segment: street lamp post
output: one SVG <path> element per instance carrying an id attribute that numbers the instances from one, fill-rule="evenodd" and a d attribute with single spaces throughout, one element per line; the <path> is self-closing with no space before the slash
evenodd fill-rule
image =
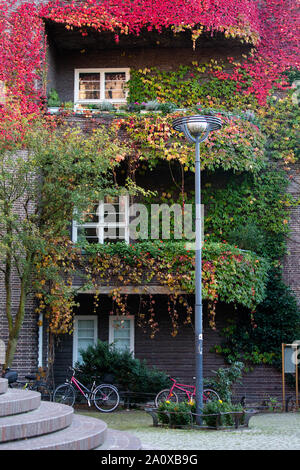
<path id="1" fill-rule="evenodd" d="M 201 222 L 201 174 L 200 151 L 200 142 L 203 142 L 208 136 L 210 132 L 221 128 L 222 124 L 219 118 L 212 116 L 206 116 L 196 115 L 192 116 L 178 118 L 173 121 L 173 127 L 176 131 L 183 132 L 188 141 L 195 144 L 195 200 L 196 210 L 195 229 L 196 233 L 195 248 L 195 342 L 196 364 L 196 423 L 202 426 L 203 392 L 203 324 L 202 301 L 202 257 Z"/>

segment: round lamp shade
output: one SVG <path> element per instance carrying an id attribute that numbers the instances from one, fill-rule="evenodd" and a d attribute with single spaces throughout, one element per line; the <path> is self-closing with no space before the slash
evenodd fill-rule
<path id="1" fill-rule="evenodd" d="M 186 134 L 186 130 L 195 138 L 196 138 L 204 134 L 207 136 L 208 133 L 212 131 L 219 130 L 222 126 L 222 122 L 220 118 L 214 116 L 208 115 L 196 115 L 183 117 L 178 118 L 173 121 L 173 129 L 179 132 L 183 132 Z"/>

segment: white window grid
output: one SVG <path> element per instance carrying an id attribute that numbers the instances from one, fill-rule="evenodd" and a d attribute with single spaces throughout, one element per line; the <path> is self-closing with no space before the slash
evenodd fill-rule
<path id="1" fill-rule="evenodd" d="M 73 367 L 79 358 L 79 349 L 78 345 L 79 341 L 78 342 L 79 336 L 78 337 L 79 328 L 79 321 L 82 320 L 92 320 L 93 322 L 93 344 L 96 345 L 98 337 L 98 319 L 96 315 L 76 315 L 74 321 L 73 347 Z"/>
<path id="2" fill-rule="evenodd" d="M 125 73 L 125 83 L 129 80 L 130 76 L 130 68 L 85 68 L 83 69 L 75 69 L 74 88 L 74 101 L 75 105 L 82 104 L 95 104 L 107 101 L 113 104 L 121 104 L 126 103 L 128 93 L 125 89 L 125 97 L 116 99 L 110 98 L 105 98 L 105 73 Z M 100 77 L 100 99 L 79 99 L 79 83 L 80 73 L 99 73 Z"/>
<path id="3" fill-rule="evenodd" d="M 134 319 L 134 315 L 119 316 L 115 315 L 110 315 L 109 318 L 109 344 L 111 344 L 115 342 L 115 331 L 116 331 L 120 328 L 122 328 L 122 325 L 116 329 L 115 324 L 116 321 L 122 323 L 122 320 L 125 321 L 129 321 L 129 348 L 130 352 L 134 355 L 134 342 L 135 338 Z"/>
<path id="4" fill-rule="evenodd" d="M 105 214 L 105 210 L 106 206 L 110 206 L 111 203 L 107 202 L 104 200 L 100 201 L 97 210 L 98 222 L 88 222 L 83 224 L 79 224 L 75 221 L 73 221 L 72 234 L 72 240 L 75 244 L 78 240 L 78 229 L 95 228 L 97 236 L 98 243 L 103 244 L 105 243 L 105 238 L 108 241 L 117 239 L 121 241 L 123 239 L 127 243 L 129 243 L 129 196 L 119 196 L 119 207 L 124 207 L 124 212 L 110 212 Z M 112 234 L 119 229 L 123 229 L 124 233 L 124 239 Z M 119 221 L 109 220 L 110 216 L 113 220 L 113 218 L 119 215 L 123 215 L 124 221 Z M 110 231 L 106 236 L 106 230 Z M 88 238 L 93 238 L 92 236 Z"/>

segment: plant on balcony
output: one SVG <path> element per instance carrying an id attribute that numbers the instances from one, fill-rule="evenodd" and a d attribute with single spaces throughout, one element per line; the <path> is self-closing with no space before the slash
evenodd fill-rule
<path id="1" fill-rule="evenodd" d="M 56 90 L 52 88 L 49 93 L 48 99 L 47 103 L 49 108 L 58 108 L 60 107 L 61 103 L 59 96 Z"/>

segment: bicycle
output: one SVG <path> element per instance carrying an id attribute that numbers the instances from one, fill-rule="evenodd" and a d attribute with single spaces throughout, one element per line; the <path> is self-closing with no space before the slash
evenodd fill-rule
<path id="1" fill-rule="evenodd" d="M 8 378 L 9 388 L 16 388 L 26 390 L 38 391 L 41 395 L 41 401 L 52 401 L 52 391 L 50 387 L 43 380 L 37 379 L 37 374 L 30 374 L 25 376 L 25 380 L 18 380 L 18 371 L 11 371 L 8 367 L 3 375 L 4 378 Z"/>
<path id="2" fill-rule="evenodd" d="M 65 383 L 60 385 L 54 390 L 53 401 L 73 406 L 75 404 L 77 389 L 87 402 L 90 408 L 92 401 L 96 408 L 101 411 L 106 413 L 114 411 L 118 407 L 120 399 L 118 390 L 115 386 L 108 384 L 103 384 L 96 386 L 95 379 L 90 389 L 85 386 L 77 379 L 75 377 L 75 372 L 81 372 L 78 368 L 68 367 L 72 371 L 72 375 L 71 379 L 66 379 Z"/>
<path id="3" fill-rule="evenodd" d="M 170 389 L 166 389 L 162 390 L 156 395 L 155 401 L 155 405 L 158 409 L 159 404 L 166 401 L 171 401 L 174 403 L 178 403 L 179 399 L 178 396 L 179 394 L 182 402 L 185 396 L 190 403 L 196 394 L 196 387 L 192 385 L 188 385 L 177 382 L 174 378 L 169 377 L 173 384 Z M 205 404 L 213 400 L 221 400 L 217 392 L 211 389 L 203 389 L 203 403 Z M 175 393 L 173 389 L 178 389 L 182 393 Z"/>

